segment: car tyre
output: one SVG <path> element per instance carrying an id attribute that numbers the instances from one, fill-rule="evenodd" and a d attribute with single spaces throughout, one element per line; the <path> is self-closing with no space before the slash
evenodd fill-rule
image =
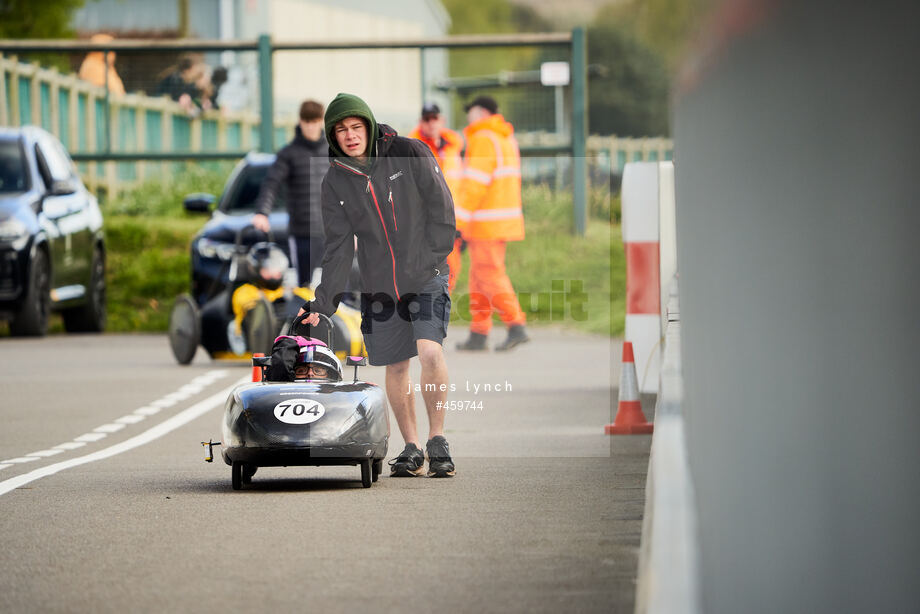
<path id="1" fill-rule="evenodd" d="M 50 296 L 50 273 L 47 255 L 42 249 L 38 249 L 32 262 L 26 292 L 25 300 L 20 311 L 10 323 L 10 333 L 15 336 L 44 336 L 47 332 L 51 301 Z"/>
<path id="2" fill-rule="evenodd" d="M 86 303 L 79 307 L 66 310 L 62 313 L 65 330 L 69 332 L 104 332 L 107 317 L 106 304 L 106 293 L 105 260 L 103 252 L 97 247 L 94 251 L 90 284 Z"/>
<path id="3" fill-rule="evenodd" d="M 370 488 L 373 482 L 372 475 L 373 470 L 372 467 L 372 459 L 365 459 L 360 462 L 361 470 L 361 474 L 362 486 L 365 488 Z"/>
<path id="4" fill-rule="evenodd" d="M 372 481 L 377 482 L 382 471 L 383 465 L 383 459 L 375 459 L 372 466 L 373 472 Z"/>

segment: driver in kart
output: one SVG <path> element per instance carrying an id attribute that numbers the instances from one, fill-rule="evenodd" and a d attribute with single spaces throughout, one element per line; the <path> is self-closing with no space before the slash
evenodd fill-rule
<path id="1" fill-rule="evenodd" d="M 336 381 L 341 379 L 341 367 L 337 358 L 328 348 L 321 346 L 311 346 L 302 349 L 294 366 L 294 380 Z"/>

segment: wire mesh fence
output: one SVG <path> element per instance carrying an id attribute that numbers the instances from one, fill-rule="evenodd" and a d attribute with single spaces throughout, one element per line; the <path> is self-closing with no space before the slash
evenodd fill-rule
<path id="1" fill-rule="evenodd" d="M 298 104 L 307 97 L 326 103 L 342 90 L 364 97 L 379 118 L 406 136 L 418 121 L 423 102 L 434 101 L 443 109 L 449 126 L 461 133 L 466 124 L 464 105 L 477 95 L 494 96 L 504 117 L 513 124 L 523 154 L 522 173 L 525 183 L 545 185 L 554 190 L 576 193 L 574 206 L 578 208 L 579 166 L 587 168 L 588 190 L 601 186 L 615 194 L 620 170 L 630 160 L 671 159 L 672 144 L 665 139 L 618 139 L 614 137 L 592 137 L 583 143 L 580 163 L 576 152 L 578 109 L 584 106 L 584 92 L 576 91 L 571 81 L 546 85 L 540 70 L 548 62 L 564 63 L 571 58 L 571 40 L 561 35 L 540 38 L 476 39 L 392 43 L 312 45 L 285 43 L 261 46 L 266 41 L 98 41 L 92 42 L 54 41 L 22 47 L 0 40 L 0 125 L 38 125 L 57 135 L 76 160 L 89 187 L 103 194 L 114 194 L 153 177 L 165 176 L 185 169 L 179 158 L 198 158 L 197 165 L 210 165 L 209 159 L 236 158 L 251 150 L 273 151 L 291 139 Z"/>

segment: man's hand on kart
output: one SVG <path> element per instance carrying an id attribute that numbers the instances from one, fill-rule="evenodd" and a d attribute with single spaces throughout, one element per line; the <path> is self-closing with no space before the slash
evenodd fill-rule
<path id="1" fill-rule="evenodd" d="M 257 213 L 253 215 L 251 223 L 257 229 L 263 232 L 268 233 L 270 229 L 270 224 L 269 219 L 265 214 Z"/>
<path id="2" fill-rule="evenodd" d="M 318 325 L 319 321 L 319 314 L 315 313 L 308 313 L 300 322 L 307 325 L 314 326 Z M 303 308 L 300 308 L 297 315 L 298 317 L 307 313 Z"/>

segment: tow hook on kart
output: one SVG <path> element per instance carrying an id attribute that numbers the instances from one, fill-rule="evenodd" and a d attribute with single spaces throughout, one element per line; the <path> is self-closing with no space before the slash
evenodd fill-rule
<path id="1" fill-rule="evenodd" d="M 201 442 L 201 445 L 207 447 L 207 451 L 205 457 L 205 462 L 213 462 L 213 447 L 222 445 L 222 442 L 214 442 L 210 440 L 207 442 Z"/>

